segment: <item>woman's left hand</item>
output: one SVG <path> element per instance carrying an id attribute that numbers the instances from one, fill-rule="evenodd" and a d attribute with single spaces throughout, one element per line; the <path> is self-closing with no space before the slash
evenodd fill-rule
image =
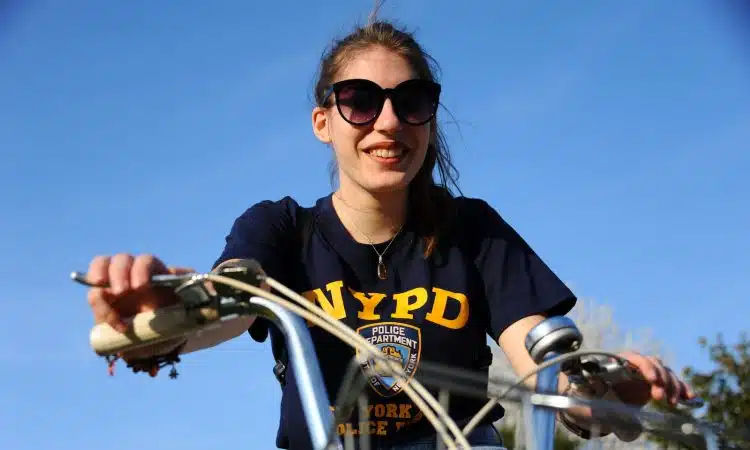
<path id="1" fill-rule="evenodd" d="M 615 392 L 621 401 L 632 405 L 643 406 L 653 399 L 657 401 L 665 400 L 668 404 L 675 406 L 679 400 L 695 398 L 695 394 L 685 382 L 679 379 L 672 369 L 668 368 L 658 357 L 645 356 L 635 352 L 627 351 L 619 354 L 639 370 L 645 380 L 631 380 L 620 383 L 614 386 Z"/>

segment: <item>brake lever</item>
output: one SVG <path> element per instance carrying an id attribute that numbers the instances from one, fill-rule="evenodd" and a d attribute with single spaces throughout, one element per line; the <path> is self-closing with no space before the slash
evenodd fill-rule
<path id="1" fill-rule="evenodd" d="M 622 364 L 618 361 L 610 358 L 598 355 L 591 355 L 580 358 L 581 375 L 586 379 L 593 379 L 601 382 L 611 387 L 615 384 L 626 381 L 644 381 L 643 377 L 636 367 L 629 363 Z M 681 399 L 677 402 L 681 406 L 691 409 L 699 408 L 703 406 L 705 402 L 702 398 L 697 397 L 690 399 Z"/>
<path id="2" fill-rule="evenodd" d="M 624 365 L 615 360 L 597 355 L 583 356 L 580 361 L 581 370 L 586 378 L 593 378 L 609 385 L 626 381 L 635 381 L 644 379 L 633 365 L 626 364 Z"/>
<path id="3" fill-rule="evenodd" d="M 228 306 L 238 301 L 245 301 L 249 299 L 250 295 L 243 291 L 221 283 L 213 283 L 210 290 L 204 281 L 207 275 L 195 272 L 185 274 L 155 274 L 150 277 L 149 283 L 152 287 L 172 289 L 174 293 L 181 299 L 181 304 L 186 310 L 190 310 L 207 306 L 212 307 L 218 311 L 220 315 L 224 315 L 223 304 L 229 299 Z M 215 274 L 253 285 L 259 288 L 264 276 L 259 264 L 253 260 L 238 260 L 234 264 L 215 270 Z M 72 280 L 89 287 L 96 287 L 105 288 L 110 287 L 109 283 L 93 283 L 88 278 L 87 273 L 81 272 L 72 272 L 71 276 Z"/>
<path id="4" fill-rule="evenodd" d="M 219 308 L 221 295 L 215 295 L 208 290 L 202 281 L 204 277 L 201 273 L 190 273 L 186 274 L 157 274 L 150 277 L 149 284 L 153 287 L 170 289 L 181 299 L 181 306 L 188 310 L 212 305 L 215 308 Z M 78 272 L 72 272 L 71 277 L 74 281 L 89 287 L 93 287 L 106 288 L 110 287 L 110 283 L 94 283 L 89 280 L 86 273 Z"/>
<path id="5" fill-rule="evenodd" d="M 150 277 L 149 284 L 154 287 L 162 287 L 177 290 L 201 281 L 205 277 L 200 273 L 195 272 L 184 274 L 155 274 Z M 255 266 L 249 264 L 243 265 L 230 266 L 219 269 L 216 274 L 254 285 L 259 286 L 261 281 L 260 277 Z M 71 274 L 71 280 L 88 287 L 110 288 L 110 284 L 106 282 L 102 283 L 94 283 L 89 280 L 86 272 L 73 271 Z M 219 297 L 232 297 L 244 294 L 244 292 L 223 284 L 215 284 L 214 289 Z"/>
<path id="6" fill-rule="evenodd" d="M 162 274 L 152 275 L 149 282 L 153 287 L 162 287 L 175 289 L 187 282 L 189 282 L 201 276 L 197 273 L 189 273 L 187 274 Z M 110 286 L 109 282 L 101 283 L 94 283 L 89 280 L 86 272 L 73 271 L 70 276 L 73 281 L 88 287 L 109 288 Z"/>

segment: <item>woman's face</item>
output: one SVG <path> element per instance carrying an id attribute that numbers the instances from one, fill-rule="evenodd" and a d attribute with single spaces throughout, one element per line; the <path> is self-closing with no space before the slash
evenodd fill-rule
<path id="1" fill-rule="evenodd" d="M 424 162 L 431 134 L 432 119 L 421 125 L 411 125 L 406 122 L 417 123 L 432 117 L 431 112 L 424 112 L 429 105 L 436 104 L 438 95 L 431 86 L 420 80 L 410 82 L 400 86 L 398 92 L 402 94 L 396 102 L 395 111 L 393 98 L 386 98 L 380 112 L 374 120 L 364 123 L 377 113 L 378 88 L 395 88 L 405 81 L 417 79 L 406 59 L 395 53 L 381 47 L 373 47 L 357 54 L 335 77 L 334 83 L 346 80 L 368 80 L 376 85 L 360 82 L 345 83 L 329 98 L 325 108 L 315 107 L 312 119 L 314 132 L 320 140 L 332 145 L 338 165 L 340 188 L 347 189 L 358 187 L 374 194 L 405 189 L 413 179 Z M 406 121 L 399 118 L 397 110 Z"/>

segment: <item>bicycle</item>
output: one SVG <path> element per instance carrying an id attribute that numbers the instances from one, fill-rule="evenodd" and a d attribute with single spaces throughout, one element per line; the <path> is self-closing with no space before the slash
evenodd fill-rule
<path id="1" fill-rule="evenodd" d="M 326 314 L 321 308 L 272 278 L 264 275 L 257 262 L 248 259 L 240 266 L 227 267 L 216 272 L 152 276 L 151 285 L 173 289 L 180 300 L 177 304 L 137 315 L 129 319 L 129 331 L 123 334 L 104 324 L 95 325 L 90 332 L 90 344 L 95 353 L 108 361 L 111 369 L 119 353 L 204 330 L 241 315 L 253 315 L 273 321 L 284 334 L 290 362 L 296 369 L 301 401 L 314 450 L 354 449 L 354 437 L 345 434 L 343 444 L 336 432 L 336 425 L 351 415 L 355 407 L 359 408 L 360 417 L 366 417 L 364 395 L 368 373 L 385 373 L 403 382 L 404 389 L 434 428 L 439 438 L 438 447 L 470 449 L 466 437 L 495 404 L 501 401 L 516 402 L 524 406 L 528 427 L 524 436 L 526 448 L 534 450 L 553 450 L 557 412 L 587 407 L 597 412 L 597 421 L 635 432 L 661 435 L 697 449 L 716 450 L 729 438 L 750 442 L 750 436 L 710 423 L 678 415 L 652 412 L 607 400 L 594 400 L 558 394 L 556 388 L 560 373 L 564 373 L 574 382 L 580 384 L 610 384 L 623 378 L 641 376 L 616 354 L 597 350 L 579 350 L 583 337 L 573 322 L 565 317 L 551 317 L 532 329 L 525 341 L 527 351 L 538 365 L 537 369 L 515 380 L 504 380 L 497 377 L 482 377 L 457 369 L 429 362 L 422 362 L 419 376 L 404 382 L 407 377 L 401 366 L 385 355 L 353 330 Z M 353 359 L 337 393 L 335 407 L 332 413 L 318 361 L 307 356 L 315 353 L 305 320 L 316 325 L 353 346 L 360 356 Z M 485 405 L 462 430 L 447 414 L 445 407 L 448 397 L 445 387 L 465 395 L 473 395 L 488 401 Z M 72 272 L 71 279 L 84 285 L 106 287 L 89 283 L 84 273 Z M 487 387 L 490 382 L 494 386 L 506 386 L 501 394 L 488 397 Z M 359 437 L 360 448 L 369 449 L 369 435 L 362 432 Z M 172 366 L 171 378 L 176 378 L 175 366 L 180 358 L 176 356 L 163 364 Z M 439 401 L 427 391 L 425 385 L 441 388 Z M 701 398 L 683 403 L 686 408 L 702 407 Z M 534 390 L 525 387 L 525 381 L 536 374 L 537 378 Z M 287 299 L 260 288 L 261 282 Z M 211 282 L 215 293 L 207 290 L 205 282 Z M 365 369 L 361 365 L 361 357 L 369 361 Z M 591 438 L 599 437 L 595 428 Z"/>

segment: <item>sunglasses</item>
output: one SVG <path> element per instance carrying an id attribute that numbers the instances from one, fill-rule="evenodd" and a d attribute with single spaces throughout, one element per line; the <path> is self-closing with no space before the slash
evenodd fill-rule
<path id="1" fill-rule="evenodd" d="M 344 120 L 353 125 L 364 125 L 374 122 L 382 111 L 386 98 L 390 98 L 394 112 L 401 121 L 410 125 L 422 125 L 428 122 L 435 116 L 439 102 L 441 88 L 440 84 L 428 80 L 414 79 L 405 81 L 393 88 L 382 88 L 373 81 L 362 79 L 348 79 L 333 84 L 324 92 L 323 105 L 333 94 L 338 111 Z"/>

